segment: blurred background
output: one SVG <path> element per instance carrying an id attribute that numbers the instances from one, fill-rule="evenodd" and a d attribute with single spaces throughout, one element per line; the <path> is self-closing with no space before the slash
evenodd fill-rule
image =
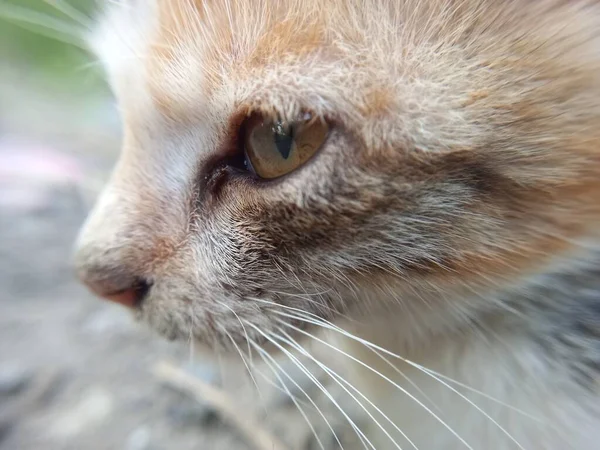
<path id="1" fill-rule="evenodd" d="M 204 401 L 200 396 L 157 375 L 153 368 L 162 361 L 169 361 L 178 370 L 220 390 L 226 401 L 232 402 L 241 419 L 255 420 L 286 449 L 340 448 L 319 416 L 297 387 L 302 386 L 324 410 L 330 408 L 318 389 L 289 364 L 281 363 L 284 370 L 296 379 L 287 385 L 313 423 L 320 444 L 290 397 L 273 387 L 273 376 L 255 374 L 261 396 L 239 359 L 209 357 L 190 352 L 190 344 L 169 344 L 133 322 L 125 309 L 93 298 L 74 279 L 70 265 L 71 249 L 79 228 L 108 175 L 119 151 L 120 131 L 117 111 L 98 64 L 81 46 L 81 31 L 93 20 L 95 5 L 89 0 L 53 1 L 54 7 L 42 0 L 0 0 L 0 449 L 196 449 L 235 450 L 258 448 L 219 408 Z M 333 424 L 342 438 L 344 425 Z"/>

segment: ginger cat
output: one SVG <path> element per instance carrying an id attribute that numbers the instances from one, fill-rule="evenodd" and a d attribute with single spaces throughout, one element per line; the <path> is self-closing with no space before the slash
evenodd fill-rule
<path id="1" fill-rule="evenodd" d="M 371 403 L 364 403 L 378 420 L 357 431 L 365 449 L 598 449 L 600 443 L 600 0 L 127 0 L 110 3 L 91 43 L 105 67 L 121 109 L 125 132 L 122 155 L 109 184 L 81 233 L 76 258 L 79 277 L 98 294 L 131 307 L 139 318 L 169 338 L 194 338 L 208 344 L 294 348 L 325 333 L 332 355 L 349 362 L 348 378 Z"/>

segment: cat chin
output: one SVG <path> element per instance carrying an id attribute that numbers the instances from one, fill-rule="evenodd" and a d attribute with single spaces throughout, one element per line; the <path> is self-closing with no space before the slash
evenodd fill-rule
<path id="1" fill-rule="evenodd" d="M 149 327 L 162 338 L 175 343 L 183 343 L 190 346 L 195 354 L 217 355 L 231 359 L 237 359 L 242 356 L 247 359 L 248 347 L 252 348 L 252 354 L 263 353 L 276 357 L 287 354 L 285 352 L 293 352 L 297 353 L 297 349 L 281 341 L 271 341 L 263 336 L 253 336 L 251 344 L 245 337 L 238 334 L 233 342 L 230 338 L 231 333 L 216 333 L 209 338 L 202 336 L 194 336 L 191 340 L 189 331 L 163 326 L 158 328 L 155 324 L 151 324 L 146 320 L 142 320 L 143 324 Z M 303 327 L 302 332 L 294 331 L 289 332 L 285 339 L 288 340 L 293 340 L 296 346 L 304 347 L 310 341 L 307 337 L 307 334 L 317 334 L 318 327 L 309 325 Z"/>
<path id="2" fill-rule="evenodd" d="M 291 349 L 290 342 L 294 345 L 301 345 L 308 340 L 310 336 L 319 334 L 323 327 L 302 320 L 294 319 L 278 314 L 278 310 L 268 309 L 254 313 L 251 317 L 246 313 L 227 306 L 225 310 L 217 311 L 197 303 L 193 304 L 186 301 L 150 296 L 134 310 L 134 317 L 137 322 L 150 329 L 166 340 L 178 342 L 193 342 L 195 346 L 222 353 L 239 354 L 240 349 L 246 351 L 250 347 L 257 351 L 257 347 L 272 355 L 282 353 L 282 348 Z M 313 313 L 308 313 L 314 322 L 321 319 Z"/>

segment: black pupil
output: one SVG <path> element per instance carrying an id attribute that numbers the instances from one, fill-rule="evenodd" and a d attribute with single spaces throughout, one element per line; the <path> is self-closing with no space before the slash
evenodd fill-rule
<path id="1" fill-rule="evenodd" d="M 287 126 L 279 121 L 273 128 L 273 134 L 276 148 L 284 159 L 288 159 L 291 152 L 294 137 L 293 128 L 291 125 Z"/>

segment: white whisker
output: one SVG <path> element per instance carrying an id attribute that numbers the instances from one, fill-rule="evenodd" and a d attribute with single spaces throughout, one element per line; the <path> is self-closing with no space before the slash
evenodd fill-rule
<path id="1" fill-rule="evenodd" d="M 514 443 L 518 447 L 522 450 L 525 450 L 523 446 L 503 427 L 494 419 L 480 407 L 472 401 L 467 397 L 451 386 L 433 374 L 427 373 L 440 383 L 458 395 L 472 406 L 489 420 Z M 396 367 L 384 357 L 380 355 L 392 368 Z"/>
<path id="2" fill-rule="evenodd" d="M 313 406 L 321 416 L 332 433 L 335 439 L 342 449 L 344 449 L 335 431 L 326 416 L 316 404 L 300 386 L 296 381 L 292 381 L 297 388 L 308 397 Z M 284 353 L 301 371 L 312 379 L 312 375 L 308 369 L 296 358 L 293 355 L 286 351 L 275 342 L 266 335 L 264 335 L 268 340 L 280 348 Z"/>
<path id="3" fill-rule="evenodd" d="M 61 0 L 44 0 L 44 2 L 51 6 L 61 13 L 68 17 L 86 29 L 91 29 L 91 19 L 71 5 Z"/>
<path id="4" fill-rule="evenodd" d="M 298 410 L 301 414 L 308 425 L 319 445 L 321 450 L 325 450 L 324 446 L 317 434 L 312 423 L 304 411 L 300 406 L 283 381 L 278 372 L 272 367 L 271 363 L 275 365 L 291 382 L 295 384 L 304 395 L 314 404 L 314 400 L 299 386 L 295 382 L 272 357 L 253 340 L 250 340 L 251 345 L 255 348 L 265 363 L 271 370 L 293 402 Z M 271 362 L 270 364 L 267 358 L 268 358 Z"/>
<path id="5" fill-rule="evenodd" d="M 388 377 L 357 358 L 344 351 L 309 333 L 308 333 L 301 329 L 282 320 L 277 320 L 282 324 L 293 329 L 298 332 L 310 337 L 342 354 L 347 357 L 376 374 L 386 381 L 394 386 L 414 401 L 426 411 L 449 431 L 466 447 L 473 450 L 471 446 L 455 431 L 444 421 L 427 406 L 412 394 Z"/>
<path id="6" fill-rule="evenodd" d="M 281 306 L 287 309 L 295 310 L 312 317 L 307 318 L 279 311 L 274 311 L 276 314 L 296 320 L 304 321 L 308 323 L 328 329 L 339 333 L 374 350 L 381 352 L 406 363 L 419 370 L 423 371 L 428 374 L 433 374 L 447 381 L 479 395 L 504 407 L 516 412 L 525 417 L 541 423 L 543 420 L 515 407 L 510 405 L 483 392 L 426 367 L 414 362 L 366 340 L 352 334 L 330 322 L 320 318 L 316 315 L 283 305 L 279 305 L 274 303 L 274 305 Z"/>
<path id="7" fill-rule="evenodd" d="M 190 365 L 191 364 L 193 364 L 194 360 L 195 353 L 194 342 L 194 338 L 193 329 L 194 331 L 196 325 L 194 323 L 194 315 L 192 310 L 192 306 L 190 305 L 189 309 L 190 309 L 189 315 L 191 319 L 192 323 L 192 325 L 189 329 L 188 344 L 189 342 L 189 354 L 188 356 Z"/>
<path id="8" fill-rule="evenodd" d="M 440 373 L 428 368 L 407 360 L 406 362 L 414 366 L 415 368 L 423 370 L 423 371 L 436 376 L 476 394 L 520 414 L 521 415 L 542 424 L 543 420 L 528 413 L 524 411 L 499 400 L 483 392 L 451 378 L 444 375 Z"/>
<path id="9" fill-rule="evenodd" d="M 255 327 L 257 331 L 286 354 L 286 356 L 294 362 L 313 383 L 319 388 L 341 413 L 353 429 L 365 447 L 366 449 L 365 440 L 373 450 L 377 450 L 355 423 L 347 414 L 331 394 L 314 375 L 307 370 L 304 365 L 300 362 L 284 348 L 274 341 L 266 334 L 256 327 Z M 337 441 L 337 436 L 330 425 L 331 432 L 332 430 Z M 324 418 L 328 426 L 329 422 Z M 338 440 L 338 443 L 342 444 Z"/>
<path id="10" fill-rule="evenodd" d="M 418 385 L 405 374 L 396 367 L 394 366 L 396 372 L 400 374 L 410 385 L 414 387 L 416 391 L 424 397 L 433 407 L 437 409 L 440 414 L 444 414 L 441 410 Z M 320 321 L 315 321 L 304 319 L 288 314 L 280 312 L 275 311 L 276 314 L 291 318 L 299 319 L 315 325 L 321 326 L 324 328 L 328 328 Z M 375 352 L 378 356 L 382 357 L 372 348 L 368 347 L 371 351 Z M 336 328 L 336 327 L 332 324 Z"/>
<path id="11" fill-rule="evenodd" d="M 250 360 L 250 364 L 252 365 L 253 363 L 252 358 L 252 354 L 250 346 L 248 334 L 243 322 L 239 316 L 233 309 L 223 302 L 219 301 L 218 303 L 222 306 L 229 310 L 236 318 L 240 324 L 244 333 L 246 340 L 248 352 L 248 356 Z"/>
<path id="12" fill-rule="evenodd" d="M 320 361 L 319 361 L 294 339 L 284 330 L 278 327 L 279 331 L 287 337 L 285 338 L 272 333 L 274 337 L 276 337 L 294 348 L 312 360 L 317 364 L 341 386 L 344 391 L 348 393 L 380 428 L 393 443 L 397 448 L 401 448 L 365 407 L 362 403 L 355 398 L 353 394 L 348 391 L 340 382 L 340 381 L 353 390 L 389 422 L 416 450 L 418 450 L 417 446 L 407 436 L 388 416 L 359 390 L 353 385 L 335 371 Z"/>
<path id="13" fill-rule="evenodd" d="M 291 395 L 287 392 L 280 386 L 275 383 L 266 375 L 260 370 L 259 369 L 255 367 L 254 369 L 256 373 L 260 375 L 263 380 L 270 386 L 277 390 L 278 391 L 288 396 Z M 294 399 L 301 404 L 306 407 L 310 407 L 309 403 L 303 400 L 292 394 L 291 394 Z"/>
<path id="14" fill-rule="evenodd" d="M 255 387 L 266 416 L 268 416 L 268 411 L 266 407 L 266 403 L 264 398 L 252 371 L 241 350 L 229 332 L 225 328 L 221 328 L 224 333 L 230 340 L 232 344 L 238 353 Z"/>
<path id="15" fill-rule="evenodd" d="M 0 17 L 34 32 L 83 49 L 88 50 L 83 40 L 83 35 L 81 30 L 64 21 L 17 5 L 6 3 L 0 3 Z M 36 27 L 33 30 L 25 25 Z"/>

